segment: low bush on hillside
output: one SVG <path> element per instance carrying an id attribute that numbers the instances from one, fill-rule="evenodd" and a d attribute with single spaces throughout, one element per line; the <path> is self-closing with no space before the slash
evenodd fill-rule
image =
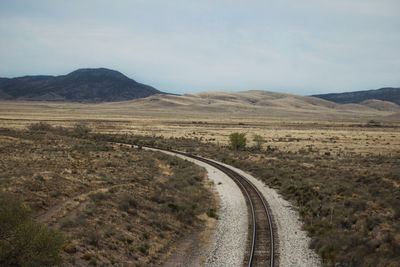
<path id="1" fill-rule="evenodd" d="M 50 229 L 46 226 L 35 222 L 30 218 L 29 210 L 15 197 L 6 193 L 0 193 L 0 266 L 53 266 L 61 263 L 61 258 L 60 254 L 63 244 L 63 236 L 57 231 Z"/>
<path id="2" fill-rule="evenodd" d="M 264 138 L 260 135 L 256 134 L 253 136 L 254 148 L 256 150 L 261 150 L 263 147 L 263 145 L 265 141 Z"/>
<path id="3" fill-rule="evenodd" d="M 91 129 L 87 124 L 83 123 L 78 123 L 74 125 L 74 126 L 71 130 L 72 134 L 76 135 L 78 137 L 84 137 L 88 135 L 91 131 Z"/>
<path id="4" fill-rule="evenodd" d="M 35 132 L 40 131 L 49 131 L 53 129 L 53 128 L 50 124 L 43 122 L 39 122 L 37 123 L 33 123 L 27 126 L 28 130 Z"/>
<path id="5" fill-rule="evenodd" d="M 72 136 L 81 138 L 86 137 L 90 133 L 92 129 L 89 127 L 87 123 L 83 122 L 79 122 L 68 128 L 67 127 L 53 126 L 51 124 L 44 122 L 39 122 L 35 123 L 32 123 L 27 126 L 28 131 L 35 133 L 36 132 L 51 132 L 59 134 Z"/>

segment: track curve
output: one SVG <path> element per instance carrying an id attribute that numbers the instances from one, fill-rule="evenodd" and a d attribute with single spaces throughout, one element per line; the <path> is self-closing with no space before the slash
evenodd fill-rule
<path id="1" fill-rule="evenodd" d="M 210 165 L 218 169 L 235 181 L 245 196 L 248 206 L 250 212 L 251 224 L 249 228 L 251 238 L 248 247 L 248 252 L 244 260 L 243 265 L 248 267 L 255 266 L 264 266 L 275 267 L 277 263 L 275 255 L 277 253 L 275 248 L 276 244 L 275 240 L 276 236 L 274 232 L 273 221 L 272 217 L 265 199 L 256 186 L 245 177 L 233 170 L 212 160 L 179 151 L 155 148 L 158 149 L 178 154 L 198 160 Z"/>
<path id="2" fill-rule="evenodd" d="M 209 159 L 183 152 L 174 150 L 155 147 L 143 146 L 143 148 L 169 152 L 192 158 L 210 165 L 219 170 L 235 181 L 245 196 L 251 216 L 251 235 L 250 245 L 248 249 L 247 257 L 244 258 L 243 266 L 253 267 L 256 266 L 264 266 L 277 267 L 276 244 L 275 240 L 277 237 L 275 233 L 273 220 L 267 203 L 261 192 L 257 188 L 256 186 L 245 177 L 237 172 L 219 163 Z M 125 143 L 115 142 L 115 144 L 126 145 L 133 145 Z"/>

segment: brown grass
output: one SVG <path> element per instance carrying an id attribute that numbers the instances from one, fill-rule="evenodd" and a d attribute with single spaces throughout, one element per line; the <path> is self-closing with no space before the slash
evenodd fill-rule
<path id="1" fill-rule="evenodd" d="M 329 266 L 341 265 L 346 266 L 398 266 L 400 262 L 400 228 L 398 223 L 400 216 L 400 192 L 399 188 L 400 180 L 400 150 L 385 153 L 385 149 L 380 149 L 378 153 L 346 153 L 346 147 L 341 147 L 345 152 L 336 153 L 329 150 L 314 148 L 295 152 L 278 150 L 272 141 L 266 142 L 267 149 L 258 150 L 251 147 L 243 151 L 233 151 L 226 147 L 219 147 L 209 143 L 203 143 L 188 139 L 166 139 L 162 140 L 148 137 L 129 137 L 113 136 L 115 140 L 126 140 L 126 142 L 142 142 L 157 146 L 185 150 L 225 162 L 249 172 L 277 190 L 297 207 L 304 223 L 304 228 L 312 238 L 312 246 L 324 260 L 324 265 Z M 289 140 L 289 144 L 298 140 Z"/>
<path id="2" fill-rule="evenodd" d="M 64 248 L 64 265 L 111 265 L 115 263 L 135 265 L 152 265 L 160 263 L 166 257 L 174 242 L 184 235 L 193 231 L 205 223 L 199 216 L 215 208 L 211 192 L 205 187 L 204 170 L 186 161 L 159 153 L 111 145 L 101 141 L 83 140 L 80 131 L 75 130 L 68 132 L 69 136 L 61 135 L 60 129 L 52 132 L 40 127 L 31 127 L 31 131 L 17 131 L 4 129 L 0 130 L 0 168 L 2 175 L 0 182 L 1 189 L 19 195 L 32 210 L 34 218 L 62 231 L 68 236 L 68 241 Z"/>
<path id="3" fill-rule="evenodd" d="M 308 99 L 302 102 L 292 97 L 281 99 L 272 103 L 276 106 L 257 107 L 259 98 L 253 99 L 250 95 L 223 102 L 232 96 L 219 94 L 197 97 L 189 96 L 182 100 L 171 97 L 161 100 L 154 97 L 146 100 L 94 105 L 62 103 L 0 102 L 0 126 L 16 129 L 23 129 L 32 122 L 44 121 L 56 126 L 72 127 L 79 122 L 84 122 L 92 128 L 94 137 L 97 132 L 108 136 L 96 136 L 97 140 L 124 141 L 140 144 L 147 144 L 189 151 L 230 163 L 250 172 L 270 186 L 276 188 L 299 209 L 306 228 L 313 240 L 312 246 L 324 259 L 326 266 L 342 263 L 346 266 L 399 266 L 400 231 L 398 221 L 399 208 L 400 122 L 399 113 L 357 106 L 321 107 L 326 104 Z M 88 165 L 82 169 L 92 169 L 84 159 L 102 153 L 107 161 L 99 159 L 104 181 L 95 186 L 89 181 L 93 189 L 102 189 L 109 178 L 110 186 L 115 185 L 114 177 L 120 163 L 109 156 L 109 145 L 96 145 L 88 151 L 104 146 L 104 152 L 69 153 L 69 159 Z M 228 150 L 228 136 L 233 132 L 247 133 L 250 148 L 254 146 L 253 135 L 259 135 L 264 141 L 261 151 L 255 148 L 235 153 Z M 161 177 L 168 177 L 172 170 L 164 160 L 155 160 L 154 167 L 159 168 Z M 5 143 L 23 142 L 32 149 L 30 153 L 36 149 L 31 139 L 7 136 Z M 91 177 L 81 170 L 65 167 L 70 174 L 61 172 L 62 178 L 79 176 Z M 115 209 L 123 207 L 128 216 L 131 209 L 128 200 L 115 199 Z M 148 249 L 145 242 L 136 250 L 142 255 L 153 252 L 151 245 Z M 26 171 L 14 163 L 15 177 L 24 177 Z M 55 185 L 47 194 L 52 201 L 59 195 Z M 39 173 L 38 180 L 48 181 L 52 174 Z M 83 186 L 70 191 L 83 194 L 87 188 Z M 135 158 L 131 161 L 146 166 L 147 162 Z M 94 211 L 91 205 L 83 206 L 89 214 Z M 84 256 L 93 262 L 93 256 L 90 251 Z M 170 210 L 177 210 L 179 206 L 166 204 Z M 46 152 L 35 160 L 45 161 Z M 95 199 L 110 198 L 100 195 L 91 196 Z M 41 190 L 40 185 L 34 183 L 32 187 Z M 80 141 L 92 146 L 90 141 Z M 7 175 L 5 180 L 15 179 Z M 53 172 L 58 175 L 61 168 Z M 137 173 L 137 177 L 143 177 L 142 173 Z M 119 134 L 110 138 L 110 134 Z M 156 203 L 162 200 L 155 198 Z M 36 205 L 42 205 L 39 200 Z M 42 196 L 35 196 L 40 200 Z"/>

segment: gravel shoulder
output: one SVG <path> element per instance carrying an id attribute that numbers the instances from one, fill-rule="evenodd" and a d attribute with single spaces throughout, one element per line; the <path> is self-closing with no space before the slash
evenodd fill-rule
<path id="1" fill-rule="evenodd" d="M 207 171 L 209 179 L 214 182 L 216 191 L 219 197 L 219 202 L 218 219 L 214 228 L 214 232 L 208 242 L 203 243 L 204 250 L 199 253 L 199 250 L 188 250 L 188 255 L 172 255 L 174 266 L 197 266 L 201 265 L 208 266 L 241 266 L 244 260 L 248 230 L 248 221 L 246 201 L 240 189 L 233 180 L 219 170 L 200 161 L 170 152 L 159 150 L 159 151 L 185 159 L 205 168 Z M 167 261 L 166 266 L 171 266 L 171 262 Z M 184 246 L 190 247 L 190 245 L 184 244 Z"/>
<path id="2" fill-rule="evenodd" d="M 208 247 L 205 249 L 203 254 L 192 256 L 189 265 L 186 259 L 186 266 L 199 266 L 199 264 L 207 266 L 241 266 L 244 258 L 247 238 L 248 224 L 247 209 L 245 199 L 242 193 L 236 184 L 227 176 L 215 168 L 200 161 L 177 154 L 160 150 L 162 152 L 180 157 L 206 168 L 210 180 L 214 181 L 220 200 L 220 208 L 218 212 L 219 219 L 215 228 L 215 232 Z M 276 192 L 277 191 L 268 187 L 262 182 L 249 174 L 232 166 L 216 161 L 215 161 L 239 173 L 249 179 L 260 191 L 264 196 L 270 207 L 277 230 L 278 240 L 278 244 L 279 266 L 292 267 L 317 267 L 322 266 L 321 258 L 314 251 L 309 248 L 310 239 L 302 228 L 302 224 L 298 213 L 292 205 Z"/>
<path id="3" fill-rule="evenodd" d="M 235 171 L 249 179 L 260 191 L 263 194 L 269 205 L 276 225 L 278 237 L 278 245 L 279 265 L 287 267 L 315 267 L 322 266 L 321 259 L 314 251 L 309 248 L 310 239 L 302 228 L 302 224 L 298 213 L 289 202 L 277 193 L 277 191 L 268 187 L 261 181 L 241 170 L 232 166 L 216 161 L 215 161 Z"/>

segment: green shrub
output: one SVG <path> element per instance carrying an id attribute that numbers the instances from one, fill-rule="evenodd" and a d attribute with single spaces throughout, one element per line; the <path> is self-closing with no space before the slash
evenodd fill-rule
<path id="1" fill-rule="evenodd" d="M 143 244 L 141 244 L 138 248 L 141 253 L 145 255 L 148 255 L 149 253 L 149 248 L 150 248 L 149 244 L 145 243 Z"/>
<path id="2" fill-rule="evenodd" d="M 256 134 L 253 136 L 253 140 L 255 144 L 254 147 L 255 149 L 260 150 L 262 149 L 263 144 L 265 141 L 261 135 Z"/>
<path id="3" fill-rule="evenodd" d="M 215 209 L 213 208 L 209 209 L 208 208 L 207 214 L 210 218 L 214 218 L 217 219 L 218 217 L 218 216 Z"/>
<path id="4" fill-rule="evenodd" d="M 243 149 L 246 147 L 247 140 L 245 135 L 247 134 L 243 133 L 240 133 L 236 132 L 231 134 L 230 133 L 229 139 L 231 148 L 234 150 L 238 150 Z"/>
<path id="5" fill-rule="evenodd" d="M 23 206 L 21 202 L 10 194 L 0 193 L 0 266 L 53 266 L 61 263 L 61 259 L 60 254 L 64 241 L 62 234 L 57 231 L 53 230 L 42 224 L 35 222 L 30 218 L 28 209 Z"/>

